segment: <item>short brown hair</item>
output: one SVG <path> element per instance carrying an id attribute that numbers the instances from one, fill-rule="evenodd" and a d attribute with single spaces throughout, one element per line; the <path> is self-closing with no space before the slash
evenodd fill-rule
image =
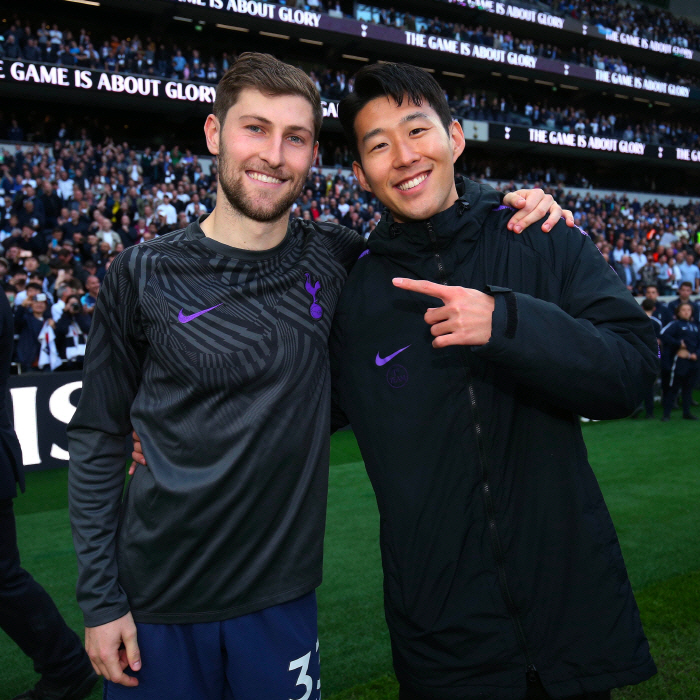
<path id="1" fill-rule="evenodd" d="M 318 141 L 323 118 L 323 114 L 320 96 L 316 87 L 309 77 L 300 69 L 285 63 L 268 54 L 244 52 L 224 75 L 218 84 L 213 108 L 213 112 L 222 126 L 229 110 L 236 102 L 241 91 L 246 88 L 255 89 L 266 95 L 274 96 L 285 95 L 298 95 L 310 102 L 313 112 L 315 137 Z"/>

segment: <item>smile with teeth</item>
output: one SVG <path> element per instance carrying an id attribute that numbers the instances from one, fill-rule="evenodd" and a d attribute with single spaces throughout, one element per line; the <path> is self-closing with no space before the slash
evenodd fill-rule
<path id="1" fill-rule="evenodd" d="M 267 183 L 276 184 L 280 184 L 285 181 L 262 173 L 249 171 L 247 174 L 253 179 L 263 182 Z"/>
<path id="2" fill-rule="evenodd" d="M 405 191 L 412 189 L 420 184 L 428 177 L 428 173 L 423 173 L 408 181 L 401 183 L 397 186 L 400 190 Z"/>

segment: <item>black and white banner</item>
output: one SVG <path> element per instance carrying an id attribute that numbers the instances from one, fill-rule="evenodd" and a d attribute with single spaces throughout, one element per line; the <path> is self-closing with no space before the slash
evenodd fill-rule
<path id="1" fill-rule="evenodd" d="M 165 100 L 213 105 L 216 94 L 216 90 L 214 86 L 190 82 L 184 82 L 144 76 L 128 75 L 104 71 L 51 64 L 37 63 L 13 59 L 0 59 L 0 85 L 4 83 L 24 84 L 28 87 L 49 86 L 66 89 L 123 95 L 131 95 Z"/>
<path id="2" fill-rule="evenodd" d="M 479 60 L 565 77 L 572 77 L 629 88 L 641 92 L 696 100 L 700 98 L 700 89 L 648 78 L 637 78 L 626 74 L 607 71 L 558 60 L 553 60 L 495 48 L 363 22 L 350 18 L 338 17 L 255 0 L 167 0 L 181 7 L 186 5 L 216 10 L 229 17 L 243 15 L 273 23 L 279 32 L 284 24 L 301 26 L 314 30 L 323 30 L 446 53 L 466 58 Z M 501 2 L 480 2 L 463 2 L 460 4 L 564 30 L 571 21 L 544 13 Z M 578 22 L 582 34 L 588 35 L 594 28 L 598 33 L 598 28 L 585 26 Z"/>
<path id="3" fill-rule="evenodd" d="M 124 74 L 98 70 L 89 70 L 52 64 L 38 63 L 21 60 L 0 60 L 0 87 L 3 83 L 22 84 L 27 86 L 29 95 L 36 88 L 39 95 L 41 86 L 47 86 L 76 91 L 89 91 L 104 94 L 126 95 L 145 98 L 201 104 L 212 107 L 216 96 L 216 88 L 211 85 Z M 337 119 L 338 101 L 322 100 L 324 118 Z"/>
<path id="4" fill-rule="evenodd" d="M 496 0 L 449 0 L 450 3 L 539 25 L 575 33 L 584 36 L 603 39 L 648 51 L 685 58 L 689 60 L 700 60 L 700 54 L 688 48 L 669 43 L 645 38 L 638 35 L 622 33 L 603 26 L 579 21 L 570 17 L 561 17 L 530 8 L 521 7 L 515 4 Z"/>
<path id="5" fill-rule="evenodd" d="M 37 471 L 67 466 L 68 461 L 66 426 L 74 414 L 82 387 L 82 372 L 57 372 L 55 373 L 32 373 L 9 377 L 9 384 L 11 399 L 10 405 L 13 416 L 15 430 L 21 446 L 25 471 Z"/>
<path id="6" fill-rule="evenodd" d="M 582 149 L 590 151 L 621 154 L 632 159 L 645 158 L 668 160 L 680 163 L 700 164 L 700 151 L 691 149 L 642 143 L 605 136 L 595 136 L 530 127 L 489 123 L 489 139 L 546 145 L 568 149 Z"/>

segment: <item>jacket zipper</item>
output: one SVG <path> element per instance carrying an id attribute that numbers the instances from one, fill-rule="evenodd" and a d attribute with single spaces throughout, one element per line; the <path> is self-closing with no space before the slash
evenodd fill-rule
<path id="1" fill-rule="evenodd" d="M 517 639 L 525 658 L 527 679 L 531 683 L 536 683 L 537 677 L 537 671 L 532 661 L 518 610 L 514 602 L 508 586 L 505 569 L 505 559 L 495 517 L 495 512 L 487 468 L 486 450 L 483 439 L 482 428 L 470 369 L 466 360 L 464 362 L 467 380 L 469 396 L 477 441 L 482 477 L 482 491 L 484 498 L 488 521 L 488 526 L 502 594 L 505 603 L 514 625 Z"/>
<path id="2" fill-rule="evenodd" d="M 437 243 L 437 238 L 433 228 L 432 222 L 428 219 L 426 225 L 431 243 L 433 244 L 434 254 L 438 269 L 438 276 L 441 284 L 447 285 L 447 275 L 442 261 Z"/>
<path id="3" fill-rule="evenodd" d="M 470 369 L 466 358 L 464 365 L 474 425 L 477 441 L 482 477 L 482 489 L 487 513 L 489 532 L 498 573 L 500 587 L 503 598 L 514 625 L 517 639 L 526 661 L 526 676 L 529 684 L 536 684 L 538 679 L 537 669 L 532 661 L 524 632 L 517 609 L 511 595 L 508 585 L 505 570 L 505 560 L 495 517 L 495 510 L 488 477 L 486 454 L 477 402 Z M 426 224 L 430 240 L 434 249 L 434 256 L 437 264 L 440 283 L 447 286 L 448 278 L 441 257 L 432 223 L 429 219 Z"/>

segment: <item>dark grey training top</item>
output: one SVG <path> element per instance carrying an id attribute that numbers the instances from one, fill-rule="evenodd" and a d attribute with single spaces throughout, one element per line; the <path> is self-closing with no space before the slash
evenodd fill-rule
<path id="1" fill-rule="evenodd" d="M 105 624 L 131 611 L 137 621 L 152 623 L 193 623 L 231 618 L 293 599 L 320 585 L 329 445 L 330 393 L 327 342 L 333 311 L 350 266 L 364 246 L 355 232 L 329 224 L 309 224 L 294 220 L 282 242 L 271 251 L 238 250 L 205 237 L 199 223 L 123 252 L 111 265 L 98 298 L 86 354 L 82 397 L 68 429 L 70 454 L 69 485 L 70 512 L 79 566 L 78 598 L 87 626 Z M 141 439 L 148 466 L 138 468 L 124 496 L 124 437 L 134 428 Z"/>

